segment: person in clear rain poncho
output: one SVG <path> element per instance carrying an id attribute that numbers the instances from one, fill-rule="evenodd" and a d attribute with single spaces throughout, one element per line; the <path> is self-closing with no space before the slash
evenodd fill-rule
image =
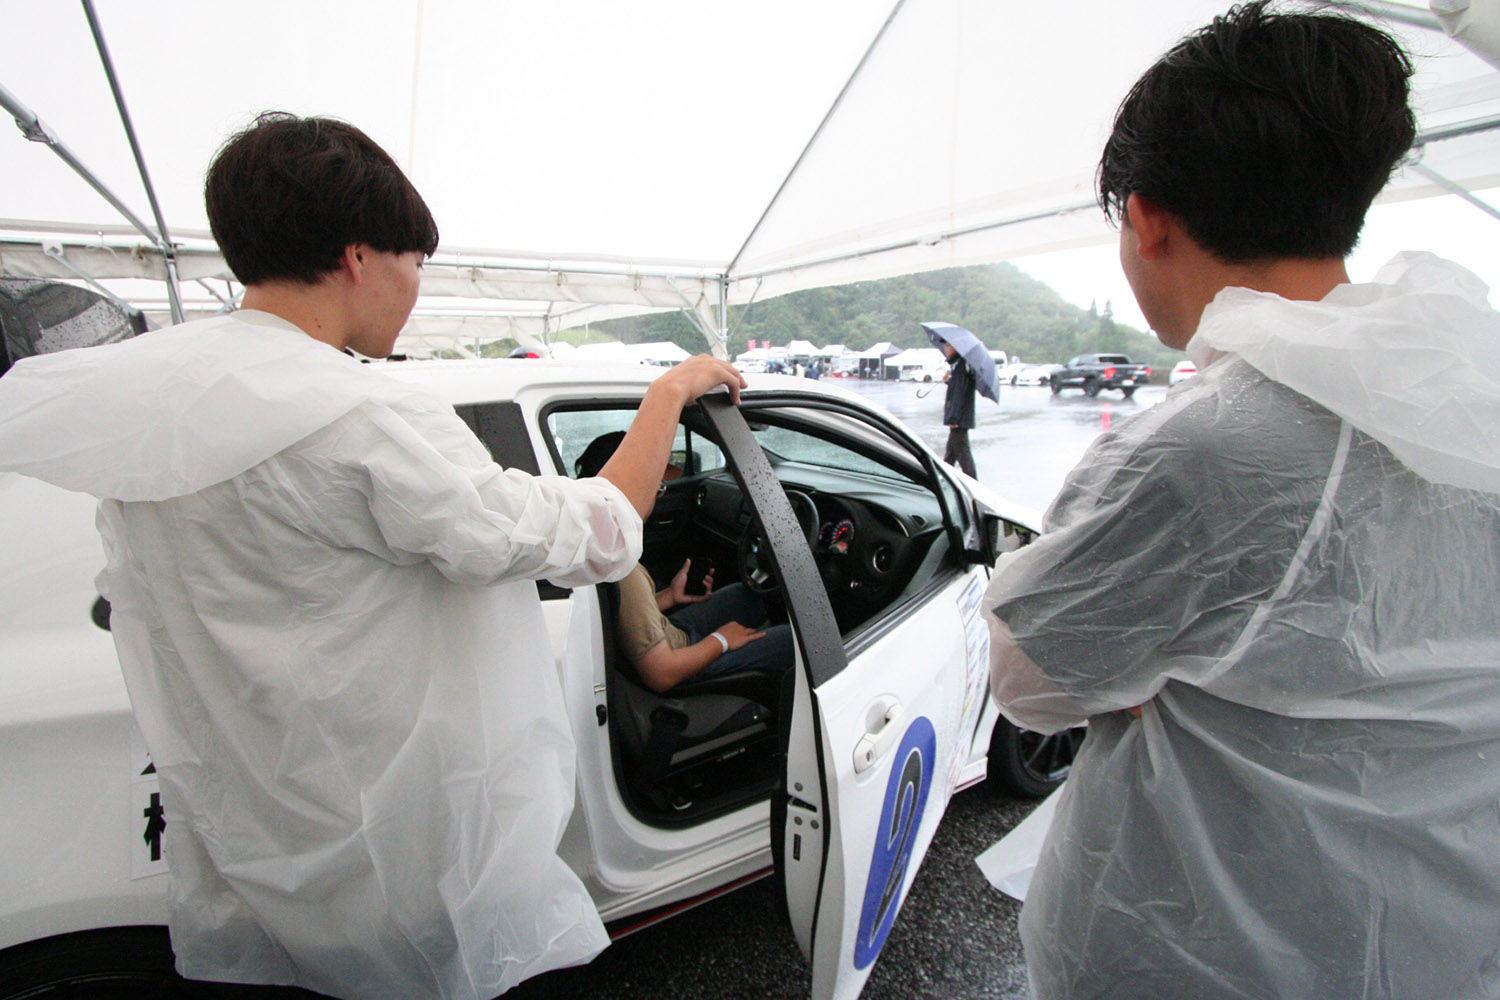
<path id="1" fill-rule="evenodd" d="M 97 495 L 108 564 L 100 578 L 132 704 L 160 776 L 173 885 L 169 926 L 180 972 L 193 979 L 298 985 L 345 998 L 491 998 L 540 971 L 589 960 L 608 940 L 584 886 L 555 853 L 572 805 L 575 754 L 534 580 L 576 585 L 623 577 L 639 560 L 642 530 L 683 404 L 722 384 L 736 400 L 743 380 L 726 362 L 696 357 L 654 381 L 625 440 L 597 478 L 537 477 L 499 467 L 448 404 L 399 383 L 344 352 L 387 357 L 416 300 L 421 262 L 437 247 L 437 229 L 423 201 L 389 156 L 357 129 L 337 121 L 268 113 L 224 145 L 210 170 L 205 191 L 215 238 L 246 290 L 241 311 L 112 344 L 24 359 L 0 380 L 0 466 Z"/>
<path id="2" fill-rule="evenodd" d="M 1047 513 L 1041 538 L 1000 561 L 985 601 L 992 628 L 992 689 L 1009 718 L 1043 732 L 1086 723 L 1088 732 L 1063 791 L 1020 917 L 1029 974 L 1038 998 L 1471 998 L 1500 996 L 1500 398 L 1500 320 L 1473 274 L 1429 254 L 1401 254 L 1369 284 L 1350 284 L 1343 266 L 1371 201 L 1413 140 L 1405 54 L 1378 29 L 1334 15 L 1275 14 L 1256 4 L 1234 10 L 1182 42 L 1145 74 L 1122 104 L 1099 171 L 1102 202 L 1121 214 L 1121 261 L 1147 319 L 1166 345 L 1186 349 L 1201 370 L 1153 407 L 1098 439 Z"/>

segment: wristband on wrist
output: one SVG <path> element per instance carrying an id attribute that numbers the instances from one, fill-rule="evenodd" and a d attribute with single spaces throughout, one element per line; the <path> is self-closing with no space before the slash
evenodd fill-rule
<path id="1" fill-rule="evenodd" d="M 721 655 L 728 652 L 730 648 L 729 642 L 719 631 L 710 632 L 710 637 L 717 639 L 722 648 Z"/>

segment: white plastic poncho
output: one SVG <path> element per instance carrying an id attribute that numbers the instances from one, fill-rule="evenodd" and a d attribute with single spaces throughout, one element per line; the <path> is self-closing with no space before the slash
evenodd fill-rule
<path id="1" fill-rule="evenodd" d="M 109 561 L 100 584 L 113 605 L 113 631 L 137 716 L 159 771 L 167 814 L 166 853 L 175 877 L 171 929 L 180 971 L 193 979 L 294 984 L 346 998 L 491 998 L 534 973 L 591 959 L 608 941 L 585 888 L 555 854 L 575 788 L 574 749 L 533 580 L 547 577 L 565 585 L 623 576 L 640 557 L 641 520 L 613 485 L 501 471 L 448 405 L 409 389 L 266 314 L 240 313 L 101 347 L 24 360 L 0 381 L 0 465 L 97 494 Z"/>
<path id="2" fill-rule="evenodd" d="M 1002 561 L 985 602 L 1035 667 L 996 664 L 995 692 L 1015 721 L 1047 729 L 1088 720 L 1089 732 L 1067 782 L 1021 916 L 1021 933 L 1038 998 L 1467 998 L 1500 996 L 1500 463 L 1494 431 L 1500 427 L 1500 322 L 1474 275 L 1429 255 L 1404 255 L 1368 285 L 1342 285 L 1321 302 L 1293 302 L 1236 288 L 1219 294 L 1189 347 L 1201 370 L 1156 406 L 1098 440 L 1049 510 L 1041 539 Z"/>

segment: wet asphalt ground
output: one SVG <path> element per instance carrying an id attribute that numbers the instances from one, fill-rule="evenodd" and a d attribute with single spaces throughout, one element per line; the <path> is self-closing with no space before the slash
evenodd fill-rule
<path id="1" fill-rule="evenodd" d="M 1118 390 L 1107 390 L 1090 399 L 1080 389 L 1068 389 L 1054 396 L 1046 386 L 1002 386 L 998 403 L 981 397 L 976 400 L 976 428 L 969 433 L 978 479 L 1009 499 L 1042 511 L 1056 494 L 1066 476 L 1099 433 L 1161 401 L 1166 396 L 1165 374 L 1157 373 L 1156 383 L 1139 388 L 1132 399 L 1125 399 Z M 851 389 L 884 407 L 916 431 L 939 456 L 943 455 L 948 432 L 941 422 L 945 385 L 841 379 L 834 383 Z"/>
<path id="2" fill-rule="evenodd" d="M 1016 927 L 1020 904 L 991 887 L 974 863 L 975 857 L 1006 833 L 1035 806 L 1035 801 L 1004 799 L 982 785 L 955 794 L 862 994 L 862 1000 L 1018 1000 L 1029 997 Z M 506 995 L 505 1000 L 792 1000 L 808 996 L 811 974 L 778 908 L 779 883 L 770 877 L 665 922 L 618 941 L 587 966 L 547 974 Z"/>
<path id="3" fill-rule="evenodd" d="M 1028 814 L 1036 802 L 1005 799 L 982 784 L 954 796 L 861 997 L 866 1000 L 1020 1000 L 1029 997 L 1016 923 L 1021 905 L 988 885 L 974 859 Z M 615 943 L 589 965 L 543 976 L 506 995 L 506 1000 L 791 1000 L 808 996 L 811 976 L 780 911 L 778 882 L 766 879 Z M 1042 511 L 1093 439 L 1116 422 L 1147 409 L 1166 395 L 1164 384 L 1142 387 L 1131 401 L 1111 391 L 1091 400 L 1075 389 L 1054 396 L 1047 387 L 1002 387 L 999 403 L 977 400 L 977 424 L 970 437 L 979 479 L 1008 498 Z M 941 422 L 944 385 L 837 380 L 896 414 L 941 456 L 948 432 Z"/>

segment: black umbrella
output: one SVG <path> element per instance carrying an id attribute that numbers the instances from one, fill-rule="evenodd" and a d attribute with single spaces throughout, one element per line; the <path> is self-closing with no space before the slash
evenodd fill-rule
<path id="1" fill-rule="evenodd" d="M 997 402 L 999 389 L 995 362 L 987 347 L 969 330 L 948 322 L 934 321 L 920 324 L 934 345 L 941 348 L 945 343 L 953 347 L 975 373 L 977 387 L 980 393 Z"/>

